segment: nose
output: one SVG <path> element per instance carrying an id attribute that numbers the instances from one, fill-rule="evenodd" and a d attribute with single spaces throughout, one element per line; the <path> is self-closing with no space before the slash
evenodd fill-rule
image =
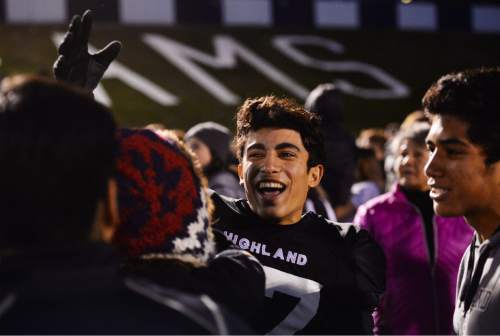
<path id="1" fill-rule="evenodd" d="M 430 153 L 429 157 L 426 164 L 425 163 L 424 172 L 427 177 L 435 177 L 441 174 L 442 174 L 442 169 L 440 163 L 438 152 L 436 149 L 433 153 Z"/>
<path id="2" fill-rule="evenodd" d="M 271 174 L 276 173 L 280 171 L 280 164 L 279 160 L 275 155 L 272 154 L 266 155 L 261 168 L 262 171 L 267 174 Z"/>

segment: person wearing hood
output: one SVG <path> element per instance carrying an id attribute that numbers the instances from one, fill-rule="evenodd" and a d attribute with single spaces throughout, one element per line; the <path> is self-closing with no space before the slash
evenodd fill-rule
<path id="1" fill-rule="evenodd" d="M 188 130 L 184 137 L 185 142 L 196 155 L 205 175 L 207 176 L 209 188 L 225 196 L 236 198 L 244 198 L 244 190 L 239 184 L 236 175 L 229 171 L 228 166 L 232 157 L 231 144 L 233 136 L 228 128 L 220 124 L 210 121 L 197 124 Z"/>
<path id="2" fill-rule="evenodd" d="M 59 82 L 39 77 L 14 76 L 6 78 L 0 86 L 0 158 L 2 162 L 2 173 L 0 177 L 0 207 L 2 215 L 0 226 L 0 334 L 226 334 L 230 332 L 249 332 L 239 320 L 204 293 L 187 292 L 179 288 L 167 287 L 138 274 L 120 274 L 122 258 L 110 242 L 120 221 L 115 170 L 117 142 L 115 121 L 110 110 L 82 91 Z M 170 272 L 170 278 L 179 277 L 179 273 Z M 184 231 L 180 229 L 174 232 L 180 237 Z"/>
<path id="3" fill-rule="evenodd" d="M 120 129 L 118 133 L 119 148 L 116 174 L 120 222 L 113 239 L 114 244 L 126 259 L 122 272 L 126 274 L 145 277 L 167 287 L 198 295 L 206 294 L 217 302 L 221 303 L 244 319 L 249 319 L 255 312 L 255 308 L 264 298 L 264 275 L 261 264 L 249 252 L 232 249 L 222 233 L 212 229 L 210 222 L 213 206 L 206 187 L 206 180 L 198 165 L 194 164 L 194 155 L 169 130 L 131 129 Z M 246 330 L 232 330 L 240 332 Z"/>
<path id="4" fill-rule="evenodd" d="M 350 190 L 355 178 L 354 173 L 356 166 L 356 147 L 354 138 L 345 128 L 343 124 L 343 105 L 341 99 L 341 93 L 333 84 L 325 83 L 317 86 L 309 95 L 305 104 L 305 108 L 321 117 L 321 129 L 324 135 L 326 158 L 324 176 L 321 185 L 326 191 L 329 197 L 331 203 L 339 220 L 344 219 L 342 208 L 349 204 L 350 198 Z"/>

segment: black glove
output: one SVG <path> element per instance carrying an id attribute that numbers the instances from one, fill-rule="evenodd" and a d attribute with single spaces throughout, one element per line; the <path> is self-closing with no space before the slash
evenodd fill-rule
<path id="1" fill-rule="evenodd" d="M 118 41 L 111 42 L 105 47 L 94 54 L 89 54 L 88 49 L 88 41 L 92 25 L 91 11 L 87 10 L 82 17 L 75 15 L 70 23 L 69 28 L 63 40 L 58 49 L 58 56 L 53 69 L 56 79 L 70 83 L 91 92 L 95 89 L 110 64 L 118 55 L 121 49 L 121 43 Z"/>

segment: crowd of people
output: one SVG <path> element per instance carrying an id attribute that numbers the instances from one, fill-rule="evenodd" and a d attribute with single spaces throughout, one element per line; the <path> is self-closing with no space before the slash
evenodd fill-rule
<path id="1" fill-rule="evenodd" d="M 500 287 L 500 68 L 466 70 L 442 76 L 428 90 L 422 100 L 422 110 L 412 112 L 400 125 L 391 124 L 385 129 L 365 129 L 355 138 L 343 125 L 341 92 L 332 84 L 322 84 L 313 90 L 304 105 L 271 95 L 246 99 L 236 113 L 235 135 L 223 125 L 206 120 L 181 133 L 158 124 L 137 128 L 118 128 L 110 110 L 93 99 L 92 92 L 121 48 L 115 41 L 96 54 L 89 54 L 87 46 L 92 24 L 90 12 L 73 18 L 54 65 L 55 80 L 28 75 L 4 78 L 0 90 L 0 210 L 4 218 L 0 224 L 0 333 L 44 333 L 269 334 L 500 334 Z"/>

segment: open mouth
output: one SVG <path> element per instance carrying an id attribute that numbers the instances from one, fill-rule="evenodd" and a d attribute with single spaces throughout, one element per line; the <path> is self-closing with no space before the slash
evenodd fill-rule
<path id="1" fill-rule="evenodd" d="M 446 198 L 447 194 L 449 193 L 449 189 L 442 188 L 436 187 L 431 187 L 429 195 L 435 201 L 440 201 Z"/>
<path id="2" fill-rule="evenodd" d="M 285 185 L 279 182 L 275 182 L 265 181 L 263 182 L 259 182 L 257 185 L 257 191 L 266 199 L 273 199 L 278 196 L 286 189 Z"/>

